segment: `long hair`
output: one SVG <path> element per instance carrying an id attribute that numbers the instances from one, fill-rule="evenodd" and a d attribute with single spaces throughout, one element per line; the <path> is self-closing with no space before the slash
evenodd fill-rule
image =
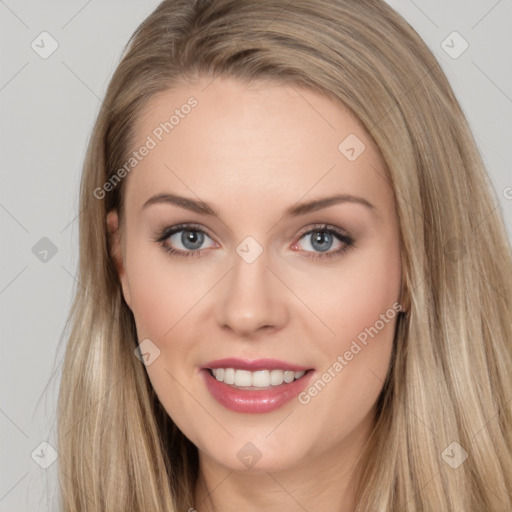
<path id="1" fill-rule="evenodd" d="M 407 299 L 407 315 L 397 324 L 392 362 L 378 402 L 376 425 L 361 461 L 356 512 L 487 511 L 512 510 L 512 256 L 502 216 L 467 121 L 440 66 L 424 42 L 400 15 L 381 0 L 295 0 L 292 5 L 280 0 L 166 0 L 136 29 L 110 82 L 91 137 L 83 169 L 80 198 L 78 287 L 68 321 L 71 327 L 64 363 L 59 400 L 59 478 L 65 511 L 176 511 L 189 509 L 198 470 L 198 452 L 166 414 L 151 387 L 145 368 L 133 354 L 138 342 L 133 316 L 123 298 L 107 234 L 106 213 L 117 208 L 122 216 L 124 180 L 103 195 L 96 193 L 122 166 L 133 149 L 134 125 L 151 95 L 201 77 L 233 76 L 244 83 L 261 80 L 306 86 L 337 101 L 361 121 L 381 152 L 388 173 L 376 178 L 388 181 L 394 190 L 400 233 L 403 285 Z"/>

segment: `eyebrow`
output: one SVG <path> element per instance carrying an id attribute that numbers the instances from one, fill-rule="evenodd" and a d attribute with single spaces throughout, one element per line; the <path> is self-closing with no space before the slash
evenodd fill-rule
<path id="1" fill-rule="evenodd" d="M 376 212 L 375 206 L 365 199 L 361 197 L 348 194 L 338 194 L 293 205 L 284 211 L 283 217 L 295 217 L 303 215 L 338 204 L 347 203 L 360 204 L 373 211 Z M 159 204 L 168 204 L 173 205 L 204 215 L 219 217 L 218 212 L 207 203 L 171 193 L 162 193 L 151 197 L 144 203 L 141 209 L 144 209 L 152 205 Z"/>

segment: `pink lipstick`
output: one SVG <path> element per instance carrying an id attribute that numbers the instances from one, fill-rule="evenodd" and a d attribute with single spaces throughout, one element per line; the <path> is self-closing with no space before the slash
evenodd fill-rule
<path id="1" fill-rule="evenodd" d="M 305 366 L 293 364 L 273 359 L 266 359 L 246 360 L 234 358 L 229 358 L 208 362 L 200 369 L 206 386 L 212 396 L 222 405 L 228 409 L 236 412 L 253 414 L 271 412 L 281 407 L 299 394 L 310 382 L 314 373 L 313 369 Z"/>

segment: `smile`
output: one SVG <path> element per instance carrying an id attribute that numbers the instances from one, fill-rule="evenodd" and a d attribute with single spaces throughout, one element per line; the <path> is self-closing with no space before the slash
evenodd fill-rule
<path id="1" fill-rule="evenodd" d="M 271 386 L 278 386 L 284 383 L 290 383 L 300 378 L 306 373 L 304 370 L 300 371 L 284 370 L 277 369 L 252 371 L 232 368 L 217 368 L 210 371 L 217 381 L 222 382 L 229 385 L 233 385 L 240 388 L 253 389 L 269 388 Z"/>
<path id="2" fill-rule="evenodd" d="M 210 362 L 203 366 L 200 371 L 205 385 L 211 396 L 221 405 L 225 408 L 235 412 L 252 414 L 269 412 L 279 409 L 296 397 L 308 386 L 316 372 L 311 368 L 290 364 L 286 362 L 270 359 L 246 360 L 235 358 L 230 358 Z"/>

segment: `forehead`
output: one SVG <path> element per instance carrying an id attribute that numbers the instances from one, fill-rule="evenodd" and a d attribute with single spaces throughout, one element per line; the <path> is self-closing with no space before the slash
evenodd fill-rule
<path id="1" fill-rule="evenodd" d="M 318 92 L 300 86 L 257 82 L 244 84 L 234 79 L 221 77 L 177 86 L 152 97 L 136 123 L 134 151 L 139 153 L 126 185 L 126 204 L 138 209 L 150 196 L 158 193 L 171 192 L 202 199 L 217 205 L 219 210 L 232 206 L 254 211 L 261 210 L 263 197 L 266 207 L 295 203 L 302 198 L 311 199 L 333 192 L 363 195 L 372 202 L 379 203 L 390 199 L 384 189 L 387 185 L 383 163 L 378 150 L 358 119 L 340 104 Z"/>

